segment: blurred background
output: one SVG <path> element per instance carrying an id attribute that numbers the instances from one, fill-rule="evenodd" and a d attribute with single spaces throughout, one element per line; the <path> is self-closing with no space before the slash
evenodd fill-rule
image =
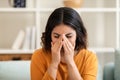
<path id="1" fill-rule="evenodd" d="M 103 76 L 103 69 L 105 64 L 113 62 L 114 64 L 114 54 L 116 49 L 120 47 L 120 1 L 118 0 L 0 0 L 0 62 L 2 66 L 8 62 L 9 64 L 10 66 L 15 67 L 14 64 L 20 62 L 24 69 L 23 63 L 27 65 L 27 67 L 28 73 L 26 73 L 26 77 L 29 73 L 29 68 L 28 68 L 32 54 L 33 53 L 35 49 L 37 49 L 41 47 L 40 42 L 41 35 L 45 28 L 47 20 L 52 11 L 56 8 L 65 6 L 74 8 L 81 16 L 83 20 L 85 26 L 88 32 L 88 39 L 89 45 L 88 43 L 88 48 L 96 53 L 99 61 L 100 73 L 99 80 L 102 80 Z M 28 76 L 22 80 L 29 80 Z M 0 74 L 4 74 L 2 69 L 2 71 L 0 71 Z M 4 76 L 0 79 L 0 80 L 4 80 Z M 10 76 L 8 76 L 10 80 Z M 10 64 L 12 63 L 13 65 L 11 65 Z M 8 67 L 9 66 L 5 67 L 8 68 Z M 18 80 L 20 79 L 15 79 Z"/>

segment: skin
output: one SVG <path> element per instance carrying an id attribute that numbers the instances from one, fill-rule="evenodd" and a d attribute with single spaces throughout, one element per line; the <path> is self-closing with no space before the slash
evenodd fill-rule
<path id="1" fill-rule="evenodd" d="M 74 62 L 74 57 L 75 51 L 74 51 L 76 39 L 76 31 L 69 26 L 67 25 L 61 24 L 57 26 L 53 29 L 51 36 L 52 40 L 51 45 L 52 45 L 51 49 L 52 53 L 52 59 L 49 69 L 48 67 L 48 72 L 54 79 L 54 80 L 56 79 L 56 75 L 59 63 L 62 62 L 66 64 L 67 64 L 68 70 L 68 72 L 69 80 L 74 80 L 72 79 L 77 80 L 82 80 L 82 78 Z"/>
<path id="2" fill-rule="evenodd" d="M 69 54 L 71 55 L 68 57 L 72 57 L 69 59 L 73 58 L 75 45 L 76 38 L 76 34 L 75 30 L 74 30 L 70 27 L 69 27 L 66 25 L 61 24 L 61 25 L 56 26 L 53 30 L 52 33 L 51 38 L 52 36 L 52 43 L 51 41 L 52 47 L 52 49 L 53 53 L 52 51 L 53 54 L 56 53 L 57 55 L 53 55 L 55 57 L 52 58 L 57 58 L 55 60 L 56 62 L 58 58 L 59 61 L 58 62 L 59 64 L 60 60 L 65 63 L 66 62 L 65 59 L 68 61 L 69 58 L 65 58 L 64 59 L 65 55 L 67 57 L 66 55 L 70 55 Z M 70 51 L 71 53 L 72 54 L 69 53 Z M 56 50 L 58 51 L 53 51 Z M 62 47 L 62 51 L 61 49 Z M 57 54 L 61 54 L 59 55 Z M 56 49 L 57 48 L 59 49 Z"/>

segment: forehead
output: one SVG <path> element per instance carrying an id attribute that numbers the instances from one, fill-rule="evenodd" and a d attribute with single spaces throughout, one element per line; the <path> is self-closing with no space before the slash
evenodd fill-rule
<path id="1" fill-rule="evenodd" d="M 63 34 L 72 33 L 76 33 L 76 31 L 74 29 L 67 25 L 62 24 L 55 26 L 55 27 L 52 32 L 52 33 L 56 32 L 55 33 Z"/>

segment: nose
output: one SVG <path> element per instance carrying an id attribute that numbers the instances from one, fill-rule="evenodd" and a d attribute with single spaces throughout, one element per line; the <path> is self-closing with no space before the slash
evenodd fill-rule
<path id="1" fill-rule="evenodd" d="M 65 34 L 60 35 L 63 37 L 65 37 Z"/>
<path id="2" fill-rule="evenodd" d="M 63 42 L 65 35 L 66 34 L 63 34 L 61 36 Z"/>

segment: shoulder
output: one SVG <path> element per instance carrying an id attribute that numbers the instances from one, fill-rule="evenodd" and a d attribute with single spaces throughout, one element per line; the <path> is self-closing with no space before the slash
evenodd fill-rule
<path id="1" fill-rule="evenodd" d="M 95 53 L 92 51 L 85 49 L 82 50 L 78 53 L 79 57 L 79 59 L 80 57 L 82 62 L 84 62 L 82 63 L 86 65 L 86 68 L 91 66 L 92 67 L 96 67 L 97 69 L 98 63 L 98 59 Z"/>
<path id="2" fill-rule="evenodd" d="M 32 60 L 42 60 L 40 59 L 44 60 L 45 58 L 45 56 L 46 58 L 48 54 L 49 56 L 49 54 L 45 52 L 41 47 L 40 49 L 38 49 L 34 51 L 32 56 Z"/>
<path id="3" fill-rule="evenodd" d="M 81 59 L 82 57 L 82 67 L 85 67 L 82 69 L 84 69 L 82 74 L 85 75 L 83 77 L 87 79 L 92 79 L 93 76 L 95 78 L 97 74 L 98 66 L 98 60 L 96 54 L 92 51 L 85 49 L 81 50 L 79 53 L 79 55 L 82 55 Z M 94 80 L 95 80 L 95 79 L 94 78 Z"/>
<path id="4" fill-rule="evenodd" d="M 32 56 L 38 56 L 43 54 L 44 53 L 42 48 L 38 49 L 34 51 Z"/>
<path id="5" fill-rule="evenodd" d="M 90 56 L 91 55 L 96 55 L 95 52 L 91 51 L 87 49 L 83 49 L 78 53 L 80 53 L 84 55 Z"/>
<path id="6" fill-rule="evenodd" d="M 96 52 L 91 51 L 87 49 L 83 49 L 79 51 L 78 55 L 82 56 L 85 60 L 90 59 L 97 59 L 97 57 L 95 53 Z"/>

